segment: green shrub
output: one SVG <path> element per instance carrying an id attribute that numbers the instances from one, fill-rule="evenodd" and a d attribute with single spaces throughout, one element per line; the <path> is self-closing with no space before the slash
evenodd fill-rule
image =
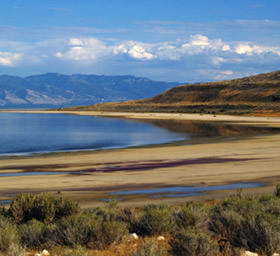
<path id="1" fill-rule="evenodd" d="M 257 252 L 262 255 L 271 255 L 275 252 L 279 252 L 280 248 L 280 224 L 279 219 L 274 219 L 269 216 L 258 215 L 256 216 L 252 216 L 246 217 L 241 224 L 240 229 L 240 237 L 235 239 L 239 242 L 240 247 L 245 248 L 251 251 Z"/>
<path id="2" fill-rule="evenodd" d="M 71 201 L 56 197 L 48 193 L 36 194 L 31 194 L 21 194 L 17 196 L 15 200 L 13 200 L 10 206 L 9 210 L 11 215 L 14 219 L 16 223 L 24 223 L 34 219 L 45 222 L 51 222 L 57 219 L 74 214 L 79 213 L 79 208 L 78 204 Z"/>
<path id="3" fill-rule="evenodd" d="M 148 205 L 143 208 L 143 212 L 135 228 L 135 232 L 138 234 L 142 235 L 146 235 L 150 236 L 154 235 L 158 235 L 171 232 L 174 230 L 175 224 L 171 209 L 168 206 L 164 205 Z"/>
<path id="4" fill-rule="evenodd" d="M 184 229 L 197 227 L 201 228 L 206 225 L 207 221 L 207 211 L 205 207 L 200 203 L 192 202 L 188 202 L 177 211 L 174 215 L 175 221 L 177 225 L 178 229 L 180 229 L 184 228 Z"/>
<path id="5" fill-rule="evenodd" d="M 280 184 L 277 184 L 275 190 L 274 194 L 276 197 L 280 197 Z"/>
<path id="6" fill-rule="evenodd" d="M 94 236 L 96 228 L 95 227 L 95 220 L 92 216 L 83 214 L 84 215 L 80 214 L 81 215 L 76 215 L 67 217 L 58 222 L 54 233 L 56 234 L 54 236 L 57 243 L 64 246 L 76 247 L 79 246 L 87 246 L 92 240 Z"/>
<path id="7" fill-rule="evenodd" d="M 209 229 L 218 235 L 228 240 L 232 246 L 241 248 L 262 254 L 268 255 L 279 250 L 280 248 L 280 231 L 279 206 L 280 200 L 276 200 L 275 198 L 268 196 L 263 196 L 259 198 L 245 198 L 243 199 L 233 198 L 225 200 L 213 208 L 210 215 Z"/>
<path id="8" fill-rule="evenodd" d="M 155 239 L 145 239 L 143 243 L 135 252 L 130 255 L 133 256 L 166 256 L 168 252 L 167 251 L 165 248 L 161 247 Z"/>
<path id="9" fill-rule="evenodd" d="M 12 246 L 16 246 L 19 245 L 19 236 L 15 225 L 11 223 L 9 219 L 2 217 L 0 217 L 0 251 L 5 252 Z"/>
<path id="10" fill-rule="evenodd" d="M 93 214 L 101 218 L 102 220 L 107 221 L 120 221 L 122 220 L 123 210 L 117 206 L 117 201 L 112 200 L 114 201 L 111 201 L 105 202 L 103 207 L 98 207 L 86 210 L 85 213 Z"/>
<path id="11" fill-rule="evenodd" d="M 139 211 L 138 211 L 134 208 L 125 208 L 121 210 L 120 215 L 117 219 L 122 222 L 126 223 L 127 226 L 130 233 L 137 233 L 137 225 L 139 222 L 140 214 L 139 216 Z"/>
<path id="12" fill-rule="evenodd" d="M 105 249 L 113 244 L 115 244 L 120 243 L 124 236 L 128 235 L 128 230 L 126 224 L 122 222 L 112 221 L 103 221 L 99 223 L 97 223 L 96 228 L 94 240 L 91 246 L 91 247 L 99 249 Z"/>
<path id="13" fill-rule="evenodd" d="M 55 212 L 55 217 L 54 215 L 55 220 L 65 217 L 77 214 L 80 212 L 80 208 L 77 202 L 75 202 L 71 200 L 64 199 L 60 197 L 56 198 L 54 198 Z"/>
<path id="14" fill-rule="evenodd" d="M 44 223 L 40 222 L 36 220 L 32 220 L 24 224 L 20 225 L 19 228 L 19 233 L 21 242 L 25 247 L 32 248 L 37 248 L 41 246 L 45 241 L 45 227 Z"/>
<path id="15" fill-rule="evenodd" d="M 4 207 L 0 207 L 0 216 L 8 218 L 9 216 L 10 218 L 10 214 L 9 210 Z"/>
<path id="16" fill-rule="evenodd" d="M 178 232 L 174 233 L 170 243 L 171 250 L 170 251 L 172 255 L 179 256 L 214 256 L 218 255 L 218 244 L 213 241 L 210 238 L 205 232 L 201 232 L 194 230 L 185 230 Z"/>
<path id="17" fill-rule="evenodd" d="M 111 221 L 106 221 L 101 218 L 94 215 L 86 214 L 82 214 L 84 215 L 79 215 L 67 217 L 60 221 L 57 225 L 57 229 L 55 233 L 56 241 L 61 245 L 74 247 L 79 246 L 84 246 L 89 248 L 98 249 L 104 249 L 113 244 L 120 242 L 123 237 L 128 234 L 128 230 L 126 226 L 123 222 Z"/>
<path id="18" fill-rule="evenodd" d="M 25 249 L 23 248 L 18 244 L 14 244 L 12 243 L 8 248 L 5 253 L 5 256 L 25 256 L 26 254 Z"/>
<path id="19" fill-rule="evenodd" d="M 210 217 L 211 219 L 209 223 L 209 229 L 214 232 L 219 236 L 228 240 L 229 240 L 232 245 L 236 245 L 239 243 L 235 240 L 239 237 L 241 222 L 243 221 L 243 217 L 238 213 L 233 210 L 229 209 L 230 210 L 225 210 L 218 206 L 214 208 L 214 210 Z"/>

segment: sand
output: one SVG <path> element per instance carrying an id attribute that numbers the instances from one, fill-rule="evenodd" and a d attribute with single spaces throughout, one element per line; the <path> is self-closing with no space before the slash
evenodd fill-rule
<path id="1" fill-rule="evenodd" d="M 85 207 L 100 204 L 100 199 L 108 197 L 108 192 L 137 188 L 150 188 L 166 186 L 191 186 L 198 185 L 203 186 L 241 182 L 262 182 L 266 185 L 261 188 L 244 190 L 251 193 L 272 192 L 276 183 L 280 183 L 280 134 L 249 137 L 240 139 L 206 140 L 201 143 L 183 143 L 146 147 L 106 150 L 87 152 L 62 153 L 24 157 L 0 158 L 0 173 L 30 171 L 83 171 L 78 174 L 65 174 L 49 176 L 9 177 L 0 177 L 1 184 L 0 189 L 0 199 L 13 198 L 19 192 L 34 192 L 51 191 L 79 201 Z M 107 113 L 85 111 L 73 113 L 83 115 L 109 116 L 139 119 L 201 120 L 206 121 L 233 122 L 244 124 L 280 127 L 280 118 L 274 117 L 216 116 L 211 115 L 187 114 L 143 113 Z M 153 200 L 144 196 L 129 196 L 119 204 L 128 205 L 136 205 L 151 202 L 166 202 L 175 203 L 187 200 L 201 200 L 218 198 L 237 191 L 222 191 L 191 198 L 159 199 Z M 38 111 L 28 111 L 28 113 L 38 113 Z M 48 111 L 43 111 L 39 113 L 51 113 Z M 65 112 L 69 115 L 74 112 Z M 54 113 L 63 113 L 59 111 Z"/>

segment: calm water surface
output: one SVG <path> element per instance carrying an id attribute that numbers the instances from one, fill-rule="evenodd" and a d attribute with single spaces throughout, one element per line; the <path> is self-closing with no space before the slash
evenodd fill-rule
<path id="1" fill-rule="evenodd" d="M 63 151 L 93 150 L 109 148 L 119 148 L 131 146 L 138 146 L 150 144 L 157 144 L 186 139 L 189 136 L 170 131 L 152 124 L 120 119 L 106 118 L 97 117 L 59 114 L 36 114 L 14 113 L 0 113 L 0 155 L 20 155 L 36 153 L 58 152 Z"/>

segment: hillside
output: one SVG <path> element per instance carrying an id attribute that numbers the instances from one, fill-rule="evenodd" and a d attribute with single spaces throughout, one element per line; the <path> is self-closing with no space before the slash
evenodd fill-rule
<path id="1" fill-rule="evenodd" d="M 155 81 L 145 78 L 130 76 L 113 76 L 83 75 L 79 74 L 73 75 L 64 75 L 52 73 L 30 76 L 23 78 L 15 76 L 0 75 L 0 107 L 8 108 L 11 107 L 16 108 L 49 107 L 62 107 L 76 105 L 85 105 L 103 102 L 118 101 L 124 101 L 134 99 L 138 99 L 146 97 L 150 97 L 178 85 L 178 83 L 171 83 Z"/>
<path id="2" fill-rule="evenodd" d="M 182 112 L 205 113 L 226 113 L 237 114 L 260 113 L 280 113 L 280 71 L 237 79 L 224 81 L 204 83 L 190 84 L 176 87 L 154 97 L 141 100 L 131 101 L 120 103 L 99 104 L 82 108 L 89 109 L 107 111 L 124 111 L 147 112 Z"/>

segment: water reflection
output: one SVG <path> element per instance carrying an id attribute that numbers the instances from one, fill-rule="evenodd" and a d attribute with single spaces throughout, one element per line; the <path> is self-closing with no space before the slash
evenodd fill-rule
<path id="1" fill-rule="evenodd" d="M 237 124 L 230 124 L 219 122 L 192 121 L 186 120 L 141 120 L 144 122 L 152 124 L 164 129 L 168 130 L 168 131 L 180 134 L 187 134 L 193 137 L 204 137 L 233 136 L 249 136 L 271 134 L 276 133 L 280 133 L 280 128 L 271 127 L 267 127 L 249 126 Z"/>

